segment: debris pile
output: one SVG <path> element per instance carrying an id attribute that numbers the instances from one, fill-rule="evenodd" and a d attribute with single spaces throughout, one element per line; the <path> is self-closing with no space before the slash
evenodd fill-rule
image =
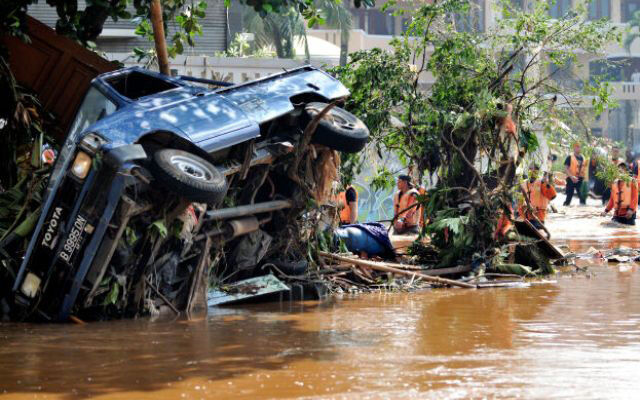
<path id="1" fill-rule="evenodd" d="M 531 276 L 551 272 L 550 259 L 563 258 L 547 241 L 519 226 L 518 233 L 527 237 L 498 247 L 485 233 L 493 231 L 474 191 L 465 199 L 466 209 L 450 208 L 454 199 L 441 197 L 449 211 L 436 213 L 425 230 L 435 246 L 413 246 L 414 262 L 396 261 L 384 227 L 371 224 L 338 234 L 333 184 L 338 179 L 339 152 L 356 153 L 366 145 L 369 131 L 359 119 L 336 106 L 348 93 L 338 81 L 308 66 L 267 78 L 291 84 L 274 85 L 262 80 L 225 89 L 226 96 L 245 106 L 246 96 L 261 93 L 269 105 L 266 115 L 261 103 L 226 113 L 238 117 L 223 127 L 240 136 L 232 145 L 220 142 L 218 150 L 209 153 L 176 133 L 155 132 L 153 124 L 168 130 L 161 115 L 155 121 L 152 108 L 145 115 L 150 125 L 139 124 L 139 110 L 131 105 L 141 98 L 155 97 L 161 104 L 169 87 L 182 91 L 194 114 L 175 113 L 178 125 L 195 127 L 192 133 L 216 142 L 224 135 L 212 128 L 211 121 L 224 121 L 217 93 L 203 96 L 200 88 L 188 87 L 138 69 L 126 69 L 96 78 L 99 82 L 130 101 L 110 113 L 81 108 L 77 115 L 94 115 L 96 119 L 69 133 L 51 173 L 43 162 L 43 133 L 32 138 L 29 168 L 20 168 L 19 181 L 0 194 L 0 260 L 2 264 L 2 318 L 43 321 L 96 320 L 166 314 L 190 314 L 208 306 L 278 293 L 293 299 L 326 293 L 388 289 L 403 290 L 430 287 L 478 288 L 522 282 L 490 282 L 486 279 Z M 379 252 L 355 251 L 357 256 L 344 254 L 345 245 L 340 238 L 350 238 L 350 232 L 367 233 L 384 242 Z M 324 104 L 309 96 L 307 82 L 315 80 L 322 86 L 316 89 L 332 97 Z M 470 243 L 480 235 L 486 243 L 482 252 L 472 255 Z M 299 94 L 272 92 L 272 86 L 299 90 Z M 24 111 L 21 116 L 30 127 L 32 111 Z M 127 138 L 117 124 L 126 124 Z M 375 254 L 386 261 L 365 259 Z M 170 103 L 163 110 L 168 113 L 175 104 Z M 247 129 L 235 129 L 246 122 Z M 243 114 L 251 112 L 251 121 Z M 255 120 L 262 121 L 256 130 Z"/>
<path id="2" fill-rule="evenodd" d="M 585 253 L 572 254 L 567 257 L 583 259 L 599 259 L 611 263 L 621 263 L 640 262 L 640 249 L 634 249 L 627 247 L 620 247 L 615 249 L 605 250 L 599 250 L 591 246 Z"/>

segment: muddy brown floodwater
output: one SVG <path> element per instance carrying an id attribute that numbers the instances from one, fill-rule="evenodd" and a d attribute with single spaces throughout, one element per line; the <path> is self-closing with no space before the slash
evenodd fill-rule
<path id="1" fill-rule="evenodd" d="M 0 394 L 0 398 L 58 398 L 69 399 L 90 397 L 119 399 L 206 398 L 422 398 L 593 398 L 636 399 L 640 390 L 640 281 L 635 264 L 611 265 L 585 262 L 591 272 L 591 276 L 557 277 L 557 282 L 522 289 L 440 290 L 409 294 L 376 294 L 330 300 L 324 303 L 265 304 L 221 309 L 202 320 L 165 322 L 121 321 L 84 325 L 0 325 Z M 618 246 L 640 247 L 638 229 L 609 226 L 604 218 L 594 217 L 596 207 L 575 208 L 562 215 L 553 215 L 549 225 L 559 244 L 568 244 L 573 251 Z"/>

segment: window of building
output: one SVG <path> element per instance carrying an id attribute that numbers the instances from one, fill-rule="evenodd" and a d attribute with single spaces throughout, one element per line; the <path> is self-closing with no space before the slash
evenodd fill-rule
<path id="1" fill-rule="evenodd" d="M 589 63 L 589 75 L 591 83 L 594 84 L 598 81 L 616 82 L 624 80 L 624 68 L 623 64 L 616 60 L 611 60 L 603 59 L 601 60 L 594 60 Z"/>
<path id="2" fill-rule="evenodd" d="M 482 0 L 469 0 L 470 8 L 468 12 L 464 14 L 455 14 L 454 18 L 456 29 L 460 32 L 483 32 L 485 28 L 484 20 L 485 18 L 485 10 L 484 6 L 485 2 Z"/>
<path id="3" fill-rule="evenodd" d="M 640 11 L 640 0 L 626 0 L 621 2 L 622 10 L 622 22 L 627 22 L 631 20 L 633 16 L 636 11 Z"/>
<path id="4" fill-rule="evenodd" d="M 610 0 L 592 0 L 589 4 L 589 18 L 593 20 L 605 18 L 608 19 L 610 18 Z"/>
<path id="5" fill-rule="evenodd" d="M 380 11 L 375 9 L 369 9 L 368 12 L 369 21 L 368 25 L 368 33 L 372 34 L 381 35 L 395 35 L 395 18 L 391 15 Z"/>
<path id="6" fill-rule="evenodd" d="M 571 0 L 556 0 L 555 3 L 551 4 L 549 12 L 551 17 L 554 18 L 559 19 L 563 17 L 570 11 L 571 7 Z"/>

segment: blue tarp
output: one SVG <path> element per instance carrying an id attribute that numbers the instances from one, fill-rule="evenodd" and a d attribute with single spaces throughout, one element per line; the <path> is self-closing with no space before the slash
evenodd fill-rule
<path id="1" fill-rule="evenodd" d="M 347 247 L 351 252 L 357 254 L 363 251 L 370 256 L 381 256 L 379 257 L 390 259 L 395 257 L 395 253 L 387 232 L 387 228 L 381 224 L 374 221 L 369 223 L 365 223 L 346 225 L 342 226 L 336 230 L 336 236 L 344 240 Z"/>

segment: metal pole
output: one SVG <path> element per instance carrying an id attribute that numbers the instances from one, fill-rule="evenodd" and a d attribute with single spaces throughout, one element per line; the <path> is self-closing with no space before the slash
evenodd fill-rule
<path id="1" fill-rule="evenodd" d="M 278 201 L 273 201 L 235 207 L 208 211 L 205 216 L 209 220 L 221 220 L 269 212 L 293 207 L 291 200 L 276 200 Z"/>

